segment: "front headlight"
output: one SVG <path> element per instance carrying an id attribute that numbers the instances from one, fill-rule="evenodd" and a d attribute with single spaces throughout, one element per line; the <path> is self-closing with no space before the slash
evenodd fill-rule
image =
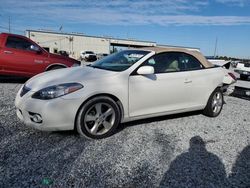
<path id="1" fill-rule="evenodd" d="M 45 100 L 47 100 L 57 98 L 68 94 L 76 91 L 84 87 L 81 84 L 77 83 L 64 83 L 66 84 L 61 84 L 53 86 L 48 87 L 40 90 L 36 92 L 32 95 L 32 99 L 33 98 Z"/>

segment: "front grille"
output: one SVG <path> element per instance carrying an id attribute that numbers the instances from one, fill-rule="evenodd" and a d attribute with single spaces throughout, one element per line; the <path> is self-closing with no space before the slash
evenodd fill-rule
<path id="1" fill-rule="evenodd" d="M 20 93 L 20 95 L 21 97 L 25 95 L 25 94 L 31 90 L 31 89 L 27 87 L 24 85 Z"/>

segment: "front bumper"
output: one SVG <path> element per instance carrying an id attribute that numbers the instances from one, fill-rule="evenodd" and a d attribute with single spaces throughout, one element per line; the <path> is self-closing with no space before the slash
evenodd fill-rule
<path id="1" fill-rule="evenodd" d="M 67 130 L 73 130 L 74 128 L 75 117 L 78 109 L 81 103 L 76 99 L 71 99 L 71 100 L 59 98 L 54 99 L 50 100 L 42 100 L 30 98 L 34 92 L 31 91 L 27 93 L 22 97 L 20 95 L 21 88 L 17 94 L 15 102 L 16 110 L 17 115 L 20 120 L 28 126 L 40 130 L 48 131 Z M 38 114 L 42 120 L 38 123 L 34 121 L 34 114 Z"/>

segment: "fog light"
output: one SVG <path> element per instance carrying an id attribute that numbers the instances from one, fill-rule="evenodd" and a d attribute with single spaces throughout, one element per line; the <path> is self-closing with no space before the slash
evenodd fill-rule
<path id="1" fill-rule="evenodd" d="M 38 123 L 42 123 L 42 118 L 40 114 L 29 112 L 30 116 L 30 120 L 33 122 Z"/>

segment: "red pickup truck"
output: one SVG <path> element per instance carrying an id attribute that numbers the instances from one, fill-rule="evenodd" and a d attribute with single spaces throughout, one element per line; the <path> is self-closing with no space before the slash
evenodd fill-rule
<path id="1" fill-rule="evenodd" d="M 45 50 L 33 41 L 26 37 L 18 35 L 13 34 L 1 33 L 0 36 L 0 75 L 11 75 L 16 76 L 31 77 L 39 73 L 50 70 L 69 67 L 76 66 L 80 65 L 80 62 L 74 59 L 67 57 L 50 53 Z"/>

